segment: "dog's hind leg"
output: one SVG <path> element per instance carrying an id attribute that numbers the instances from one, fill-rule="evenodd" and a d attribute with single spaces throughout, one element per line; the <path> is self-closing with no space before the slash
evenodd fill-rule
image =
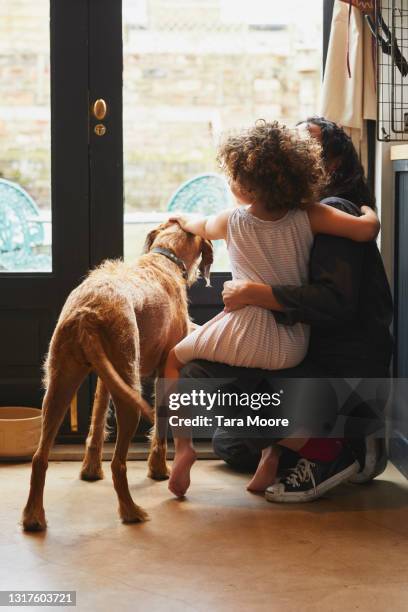
<path id="1" fill-rule="evenodd" d="M 160 404 L 160 399 L 157 398 L 157 394 L 156 392 L 155 422 L 152 434 L 148 461 L 148 477 L 157 480 L 165 480 L 169 478 L 170 474 L 170 470 L 167 465 L 166 461 L 167 447 L 167 432 L 168 428 L 167 407 Z"/>
<path id="2" fill-rule="evenodd" d="M 114 486 L 118 497 L 119 505 L 119 515 L 124 523 L 142 522 L 148 519 L 146 512 L 134 503 L 129 490 L 127 475 L 126 461 L 130 442 L 139 422 L 140 415 L 134 410 L 126 405 L 120 400 L 113 397 L 116 409 L 117 431 L 117 439 L 114 454 L 111 465 L 112 475 Z"/>
<path id="3" fill-rule="evenodd" d="M 98 377 L 96 390 L 93 404 L 91 424 L 89 433 L 87 438 L 85 456 L 82 465 L 80 476 L 82 480 L 91 481 L 101 480 L 104 477 L 102 467 L 102 454 L 105 431 L 106 414 L 109 403 L 109 392 L 102 380 Z"/>
<path id="4" fill-rule="evenodd" d="M 43 505 L 43 494 L 49 453 L 65 414 L 73 397 L 89 370 L 85 365 L 81 365 L 71 359 L 64 359 L 63 363 L 59 365 L 58 370 L 50 371 L 50 382 L 43 401 L 42 426 L 42 431 L 39 446 L 33 458 L 29 497 L 23 512 L 22 522 L 25 531 L 43 531 L 46 527 L 46 523 Z"/>
<path id="5" fill-rule="evenodd" d="M 141 389 L 139 375 L 139 366 L 140 360 L 138 330 L 130 316 L 127 322 L 129 327 L 125 328 L 123 321 L 119 322 L 117 327 L 112 327 L 105 341 L 109 348 L 107 357 L 112 368 L 129 389 L 131 394 L 128 398 L 126 393 L 121 395 L 115 392 L 115 386 L 109 389 L 109 380 L 106 384 L 110 391 L 115 406 L 117 426 L 117 438 L 114 453 L 111 464 L 111 468 L 114 487 L 118 497 L 120 517 L 124 523 L 142 522 L 148 518 L 146 512 L 134 503 L 130 493 L 127 478 L 126 461 L 130 442 L 139 422 L 141 410 L 138 406 L 137 399 L 141 394 Z"/>

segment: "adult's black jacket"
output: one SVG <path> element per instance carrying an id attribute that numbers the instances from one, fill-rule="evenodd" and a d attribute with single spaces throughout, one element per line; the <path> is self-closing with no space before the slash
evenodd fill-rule
<path id="1" fill-rule="evenodd" d="M 302 286 L 273 286 L 274 294 L 285 310 L 281 313 L 275 313 L 278 322 L 291 325 L 300 322 L 311 325 L 311 338 L 307 361 L 311 361 L 330 376 L 341 377 L 388 377 L 393 344 L 390 329 L 393 310 L 391 292 L 380 253 L 375 242 L 361 243 L 333 236 L 319 235 L 315 239 L 311 255 L 309 271 L 310 275 L 309 284 Z M 322 201 L 348 213 L 359 215 L 359 208 L 345 199 L 332 197 Z"/>

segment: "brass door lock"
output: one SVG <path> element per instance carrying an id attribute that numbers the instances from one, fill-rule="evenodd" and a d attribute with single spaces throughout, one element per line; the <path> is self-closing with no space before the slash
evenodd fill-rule
<path id="1" fill-rule="evenodd" d="M 94 131 L 97 136 L 104 136 L 106 133 L 106 126 L 103 124 L 96 124 L 94 128 Z"/>
<path id="2" fill-rule="evenodd" d="M 91 112 L 96 120 L 101 121 L 105 119 L 107 115 L 108 111 L 108 105 L 104 99 L 100 98 L 100 99 L 95 100 L 91 108 Z M 103 123 L 99 123 L 94 126 L 94 133 L 98 136 L 105 136 L 107 129 Z"/>

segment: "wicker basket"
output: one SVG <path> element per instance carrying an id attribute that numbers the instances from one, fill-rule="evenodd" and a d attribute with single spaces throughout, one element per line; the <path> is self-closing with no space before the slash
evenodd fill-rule
<path id="1" fill-rule="evenodd" d="M 42 413 L 40 409 L 27 407 L 0 407 L 0 460 L 23 459 L 27 459 L 32 457 L 38 446 L 40 438 L 41 430 Z"/>

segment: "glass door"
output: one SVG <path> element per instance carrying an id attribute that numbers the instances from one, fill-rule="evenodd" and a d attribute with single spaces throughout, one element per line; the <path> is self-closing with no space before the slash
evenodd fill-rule
<path id="1" fill-rule="evenodd" d="M 283 4 L 235 0 L 81 0 L 39 0 L 35 5 L 24 0 L 2 0 L 0 7 L 0 355 L 0 405 L 42 405 L 42 365 L 58 315 L 67 296 L 89 270 L 106 258 L 122 257 L 132 262 L 139 256 L 147 231 L 174 210 L 213 212 L 231 204 L 231 197 L 216 164 L 216 144 L 223 131 L 243 127 L 262 117 L 292 123 L 316 111 L 320 89 L 322 0 L 288 0 Z M 191 293 L 192 314 L 197 322 L 204 322 L 221 308 L 221 286 L 230 273 L 224 244 L 218 244 L 211 289 L 196 283 Z M 83 438 L 87 430 L 94 381 L 90 379 L 81 389 L 64 426 L 63 435 Z"/>
<path id="2" fill-rule="evenodd" d="M 38 0 L 35 4 L 20 0 L 2 0 L 0 7 L 0 317 L 0 405 L 24 405 L 40 407 L 43 393 L 41 382 L 42 366 L 50 338 L 60 310 L 69 292 L 89 268 L 89 215 L 88 128 L 87 1 L 61 2 L 54 0 Z M 78 395 L 79 411 L 72 410 L 74 432 L 84 427 L 88 419 L 89 387 L 86 383 Z M 66 433 L 72 432 L 69 416 L 63 428 Z"/>

